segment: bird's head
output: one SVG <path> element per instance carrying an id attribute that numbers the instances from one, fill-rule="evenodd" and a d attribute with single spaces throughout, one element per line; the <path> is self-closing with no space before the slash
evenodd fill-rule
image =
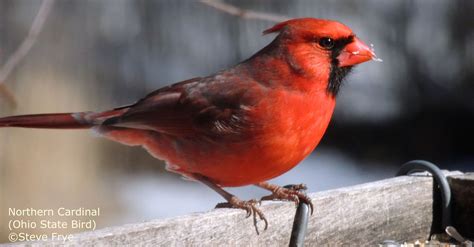
<path id="1" fill-rule="evenodd" d="M 326 69 L 328 76 L 327 92 L 335 96 L 338 91 L 343 78 L 348 74 L 354 65 L 371 60 L 377 59 L 373 50 L 365 44 L 354 34 L 350 28 L 336 21 L 311 18 L 301 18 L 299 19 L 294 19 L 279 23 L 271 28 L 264 31 L 264 34 L 275 33 L 279 33 L 276 40 L 279 47 L 284 47 L 288 52 L 284 55 L 288 56 L 292 64 L 304 73 L 321 74 L 321 69 Z"/>

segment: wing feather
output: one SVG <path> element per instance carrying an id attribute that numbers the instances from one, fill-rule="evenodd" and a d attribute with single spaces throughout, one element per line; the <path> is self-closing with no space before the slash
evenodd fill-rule
<path id="1" fill-rule="evenodd" d="M 250 134 L 255 126 L 248 120 L 252 108 L 262 96 L 259 92 L 263 93 L 263 88 L 256 83 L 227 75 L 217 74 L 211 77 L 201 78 L 195 78 L 156 90 L 134 104 L 121 116 L 107 120 L 104 125 L 130 128 L 151 130 L 175 136 L 191 136 L 202 135 L 213 137 L 233 136 L 237 137 Z M 250 87 L 258 87 L 250 91 Z"/>

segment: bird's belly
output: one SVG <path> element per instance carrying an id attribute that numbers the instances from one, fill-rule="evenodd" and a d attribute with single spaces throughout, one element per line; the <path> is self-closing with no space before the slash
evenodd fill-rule
<path id="1" fill-rule="evenodd" d="M 165 141 L 172 144 L 173 148 L 169 150 L 169 145 L 159 145 L 159 147 L 154 146 L 155 144 L 164 143 L 163 140 L 147 147 L 148 151 L 153 154 L 168 162 L 168 168 L 172 171 L 191 176 L 194 173 L 202 175 L 207 177 L 214 182 L 225 187 L 241 186 L 253 184 L 271 179 L 284 173 L 295 166 L 311 152 L 319 140 L 318 139 L 301 147 L 290 142 L 283 142 L 261 143 L 257 142 L 251 143 L 233 143 L 229 144 L 201 143 L 197 146 L 193 144 L 189 145 L 182 140 L 171 140 Z M 168 148 L 168 153 L 162 152 Z"/>

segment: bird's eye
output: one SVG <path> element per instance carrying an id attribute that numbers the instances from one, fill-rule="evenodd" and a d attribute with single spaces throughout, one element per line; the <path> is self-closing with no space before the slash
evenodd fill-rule
<path id="1" fill-rule="evenodd" d="M 334 46 L 334 40 L 328 37 L 324 37 L 319 40 L 319 44 L 322 48 L 327 49 L 328 49 L 328 50 L 333 48 Z"/>

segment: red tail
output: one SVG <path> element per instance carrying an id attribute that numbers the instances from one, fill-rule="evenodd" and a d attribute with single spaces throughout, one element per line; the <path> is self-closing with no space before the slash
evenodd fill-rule
<path id="1" fill-rule="evenodd" d="M 40 114 L 12 116 L 0 118 L 0 127 L 13 127 L 36 128 L 59 129 L 84 129 L 99 125 L 108 118 L 119 116 L 128 109 L 118 109 L 99 113 L 91 112 L 65 113 Z"/>

